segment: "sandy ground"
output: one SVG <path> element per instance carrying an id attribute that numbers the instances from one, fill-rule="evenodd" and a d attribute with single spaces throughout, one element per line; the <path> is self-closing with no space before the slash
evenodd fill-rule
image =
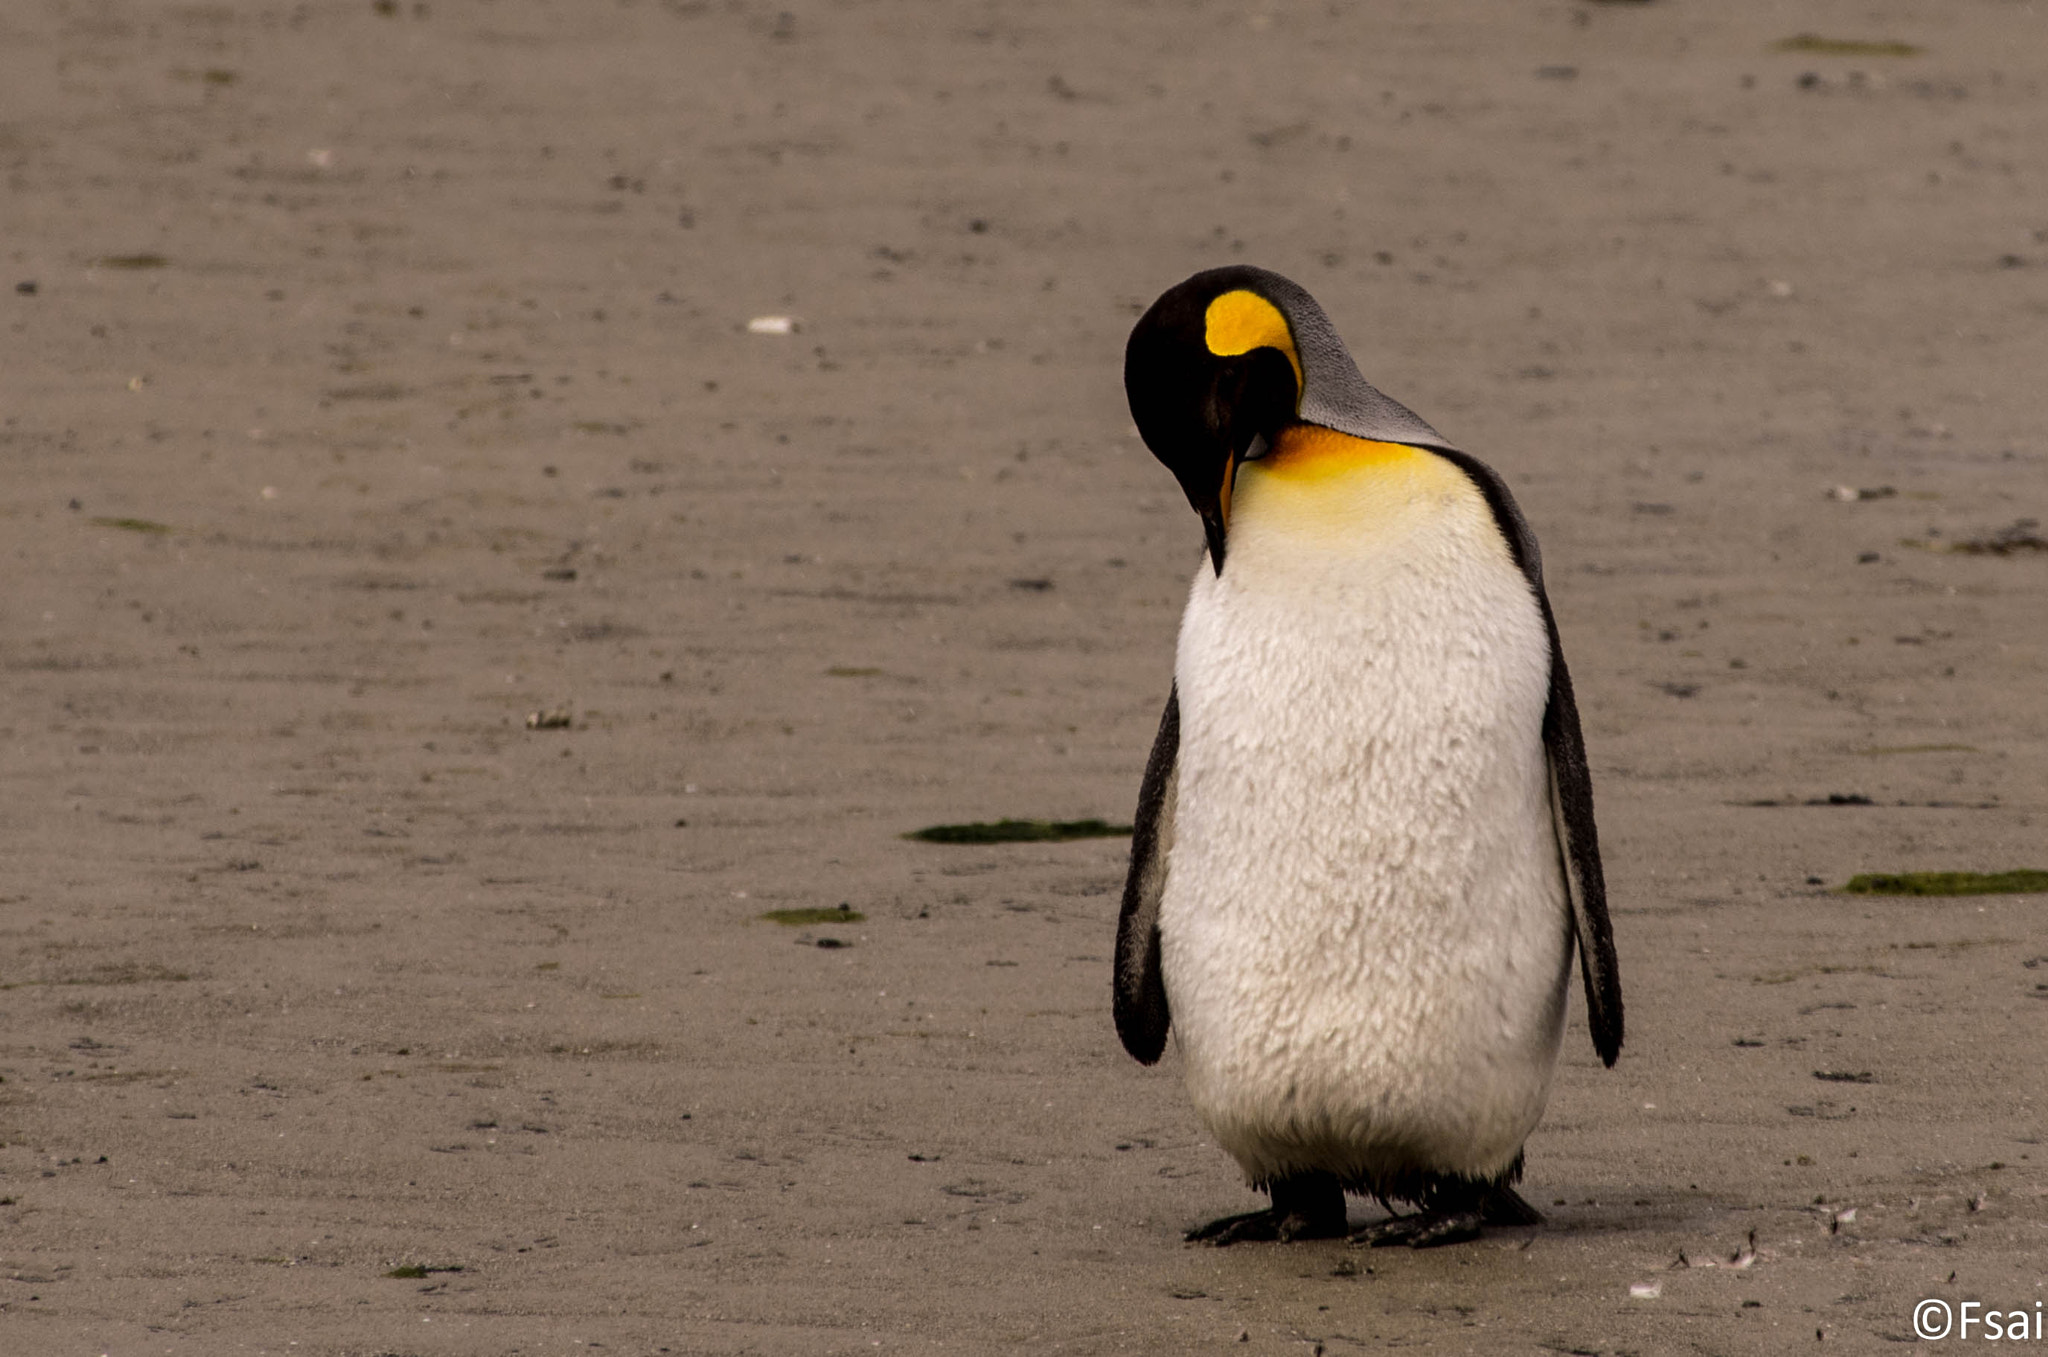
<path id="1" fill-rule="evenodd" d="M 1831 891 L 1856 871 L 2048 866 L 2048 554 L 1944 550 L 2048 512 L 2048 17 L 2016 0 L 1605 5 L 685 3 L 20 3 L 0 8 L 0 750 L 0 1344 L 9 1354 L 1162 1353 L 1892 1351 L 1922 1297 L 2032 1310 L 2048 1253 L 2048 896 L 1879 900 Z M 1371 378 L 1505 473 L 1537 528 L 1586 719 L 1629 1008 L 1622 1063 L 1603 1072 L 1577 1018 L 1524 1188 L 1553 1224 L 1429 1254 L 1317 1245 L 1190 1249 L 1183 1228 L 1257 1202 L 1191 1118 L 1173 1059 L 1141 1070 L 1112 1036 L 1107 969 L 1125 842 L 946 848 L 897 837 L 939 820 L 1129 815 L 1200 531 L 1122 407 L 1120 346 L 1142 305 L 1193 269 L 1235 259 L 1286 271 L 1323 299 Z M 1918 56 L 1776 51 L 1798 33 L 1920 44 Z M 864 923 L 785 929 L 762 912 L 845 903 Z"/>

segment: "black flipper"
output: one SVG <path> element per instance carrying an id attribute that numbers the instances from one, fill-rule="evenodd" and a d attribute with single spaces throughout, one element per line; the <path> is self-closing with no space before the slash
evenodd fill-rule
<path id="1" fill-rule="evenodd" d="M 1554 623 L 1546 599 L 1543 610 L 1550 633 L 1552 658 L 1550 701 L 1542 724 L 1551 780 L 1552 805 L 1561 859 L 1571 900 L 1591 1035 L 1595 1049 L 1607 1066 L 1614 1065 L 1623 1041 L 1623 1005 L 1594 817 L 1591 784 L 1577 709 Z"/>
<path id="2" fill-rule="evenodd" d="M 1167 878 L 1168 856 L 1173 842 L 1179 736 L 1177 686 L 1170 694 L 1143 777 L 1134 828 L 1130 866 L 1123 897 L 1116 948 L 1113 1007 L 1115 1025 L 1124 1048 L 1142 1064 L 1154 1064 L 1162 1055 L 1171 1022 L 1161 969 L 1158 911 Z"/>
<path id="3" fill-rule="evenodd" d="M 1504 483 L 1490 467 L 1465 453 L 1437 446 L 1433 450 L 1460 468 L 1481 490 L 1516 563 L 1528 581 L 1541 610 L 1550 645 L 1550 691 L 1542 728 L 1550 773 L 1552 806 L 1558 845 L 1569 897 L 1593 1044 L 1606 1066 L 1615 1064 L 1623 1039 L 1623 1004 L 1594 816 L 1591 782 L 1578 712 L 1554 617 L 1543 585 L 1540 555 L 1535 538 Z"/>

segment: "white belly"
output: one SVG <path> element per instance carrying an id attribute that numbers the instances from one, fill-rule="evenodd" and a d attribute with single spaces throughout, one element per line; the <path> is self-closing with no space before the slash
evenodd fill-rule
<path id="1" fill-rule="evenodd" d="M 1510 1165 L 1543 1111 L 1562 1033 L 1570 942 L 1569 907 L 1555 840 L 1541 727 L 1548 692 L 1549 644 L 1540 611 L 1474 486 L 1446 462 L 1429 459 L 1355 500 L 1243 468 L 1224 575 L 1197 573 L 1176 659 L 1181 725 L 1175 834 L 1159 919 L 1164 977 L 1192 1100 L 1204 1122 L 1256 1183 L 1307 1169 L 1328 1169 L 1355 1183 L 1406 1171 L 1492 1176 Z"/>

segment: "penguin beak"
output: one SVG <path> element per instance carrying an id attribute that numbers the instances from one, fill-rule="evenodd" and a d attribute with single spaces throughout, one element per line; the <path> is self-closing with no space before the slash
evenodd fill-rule
<path id="1" fill-rule="evenodd" d="M 1254 435 L 1249 445 L 1242 452 L 1235 451 L 1226 462 L 1215 502 L 1199 510 L 1214 571 L 1219 578 L 1223 565 L 1237 469 L 1242 462 L 1260 460 L 1270 451 L 1270 446 L 1263 435 Z"/>
<path id="2" fill-rule="evenodd" d="M 1231 499 L 1234 483 L 1237 459 L 1233 457 L 1226 463 L 1215 502 L 1198 510 L 1215 574 L 1220 577 L 1224 559 Z"/>

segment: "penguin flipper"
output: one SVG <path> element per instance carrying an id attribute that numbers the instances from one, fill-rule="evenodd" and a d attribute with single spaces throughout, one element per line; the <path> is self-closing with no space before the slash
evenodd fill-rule
<path id="1" fill-rule="evenodd" d="M 1171 1021 L 1161 968 L 1158 912 L 1167 877 L 1168 859 L 1174 835 L 1179 735 L 1177 687 L 1169 695 L 1142 781 L 1116 943 L 1113 1012 L 1116 1029 L 1126 1051 L 1142 1064 L 1154 1064 L 1162 1054 Z"/>
<path id="2" fill-rule="evenodd" d="M 1546 599 L 1542 608 L 1551 638 L 1551 691 L 1542 729 L 1548 758 L 1554 825 L 1570 901 L 1593 1045 L 1607 1067 L 1615 1064 L 1623 1039 L 1623 1004 L 1594 817 L 1591 783 L 1575 698 Z"/>

